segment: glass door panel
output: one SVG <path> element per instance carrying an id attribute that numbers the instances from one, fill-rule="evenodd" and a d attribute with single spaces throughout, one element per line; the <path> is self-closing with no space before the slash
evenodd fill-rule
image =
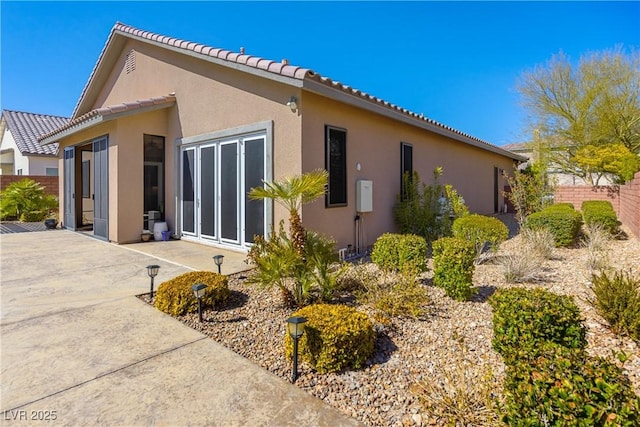
<path id="1" fill-rule="evenodd" d="M 194 234 L 196 233 L 195 224 L 195 168 L 195 148 L 183 150 L 182 163 L 182 229 L 183 233 Z"/>
<path id="2" fill-rule="evenodd" d="M 264 148 L 265 143 L 264 138 L 245 140 L 244 172 L 244 183 L 245 189 L 244 193 L 245 215 L 244 221 L 245 223 L 244 243 L 253 244 L 255 235 L 264 235 L 265 223 L 264 200 L 253 200 L 249 199 L 248 194 L 252 187 L 263 187 L 264 171 Z"/>
<path id="3" fill-rule="evenodd" d="M 238 242 L 238 174 L 238 142 L 232 142 L 230 143 L 220 143 L 220 150 L 221 154 L 220 165 L 220 214 L 221 238 L 234 242 Z"/>
<path id="4" fill-rule="evenodd" d="M 215 192 L 216 184 L 215 151 L 216 146 L 205 146 L 200 149 L 200 218 L 200 232 L 202 236 L 213 238 L 217 236 L 216 229 L 216 196 Z"/>

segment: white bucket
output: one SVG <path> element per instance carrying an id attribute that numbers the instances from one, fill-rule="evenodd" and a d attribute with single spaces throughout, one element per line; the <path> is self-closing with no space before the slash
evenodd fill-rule
<path id="1" fill-rule="evenodd" d="M 154 223 L 153 232 L 154 236 L 154 240 L 158 241 L 162 241 L 162 231 L 168 231 L 167 223 L 165 222 L 160 222 L 158 221 Z"/>

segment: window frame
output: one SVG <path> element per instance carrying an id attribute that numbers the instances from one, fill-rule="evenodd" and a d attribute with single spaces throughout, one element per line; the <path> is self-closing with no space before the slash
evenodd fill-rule
<path id="1" fill-rule="evenodd" d="M 348 205 L 348 184 L 347 161 L 347 129 L 329 125 L 325 125 L 325 168 L 329 175 L 327 185 L 327 190 L 325 196 L 325 208 L 343 207 Z M 338 132 L 342 132 L 344 136 L 343 146 L 341 148 L 341 155 L 342 159 L 340 160 L 342 171 L 342 176 L 339 177 L 342 182 L 340 184 L 340 191 L 344 194 L 344 198 L 336 201 L 332 201 L 332 188 L 331 151 L 330 147 L 331 141 L 330 136 L 332 131 Z M 340 172 L 332 172 L 336 174 Z"/>

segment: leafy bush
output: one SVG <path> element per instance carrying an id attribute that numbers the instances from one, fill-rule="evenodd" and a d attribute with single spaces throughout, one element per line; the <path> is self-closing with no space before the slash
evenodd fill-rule
<path id="1" fill-rule="evenodd" d="M 500 353 L 507 362 L 520 358 L 526 358 L 535 355 L 540 345 L 548 341 L 571 348 L 582 348 L 586 345 L 585 329 L 580 320 L 580 312 L 571 297 L 558 295 L 541 289 L 530 290 L 518 288 L 500 289 L 488 300 L 494 311 L 493 323 L 494 337 L 492 343 L 495 350 Z"/>
<path id="2" fill-rule="evenodd" d="M 598 224 L 608 231 L 612 236 L 618 233 L 618 218 L 610 201 L 584 201 L 581 208 L 584 221 L 587 226 L 590 226 Z"/>
<path id="3" fill-rule="evenodd" d="M 375 341 L 375 333 L 371 322 L 366 314 L 357 311 L 353 308 L 342 305 L 317 304 L 307 306 L 295 312 L 292 316 L 301 316 L 307 318 L 304 335 L 299 339 L 299 354 L 303 361 L 307 362 L 320 373 L 337 372 L 349 367 L 358 369 L 363 366 L 364 362 L 373 354 Z M 293 341 L 289 334 L 285 334 L 285 355 L 291 359 L 293 352 Z"/>
<path id="4" fill-rule="evenodd" d="M 579 212 L 567 207 L 551 207 L 538 212 L 532 213 L 526 220 L 526 228 L 537 230 L 545 228 L 549 230 L 553 235 L 557 246 L 569 246 L 573 244 L 580 230 L 582 223 L 582 217 Z"/>
<path id="5" fill-rule="evenodd" d="M 492 252 L 496 252 L 501 244 L 508 238 L 509 231 L 506 225 L 496 218 L 476 214 L 472 214 L 456 219 L 453 223 L 452 229 L 454 237 L 471 241 L 475 245 L 476 251 L 476 258 L 478 260 L 487 243 Z"/>
<path id="6" fill-rule="evenodd" d="M 367 280 L 362 282 L 361 290 L 356 293 L 358 300 L 387 315 L 394 317 L 403 316 L 416 318 L 424 314 L 425 308 L 429 302 L 429 298 L 425 288 L 421 285 L 416 276 L 415 272 L 407 271 L 400 273 L 385 273 L 376 275 L 371 277 Z"/>
<path id="7" fill-rule="evenodd" d="M 412 174 L 406 173 L 403 177 L 403 193 L 397 196 L 397 202 L 394 208 L 394 217 L 399 229 L 402 234 L 415 234 L 423 237 L 430 243 L 439 238 L 450 235 L 452 222 L 456 217 L 467 214 L 468 210 L 464 204 L 464 200 L 451 185 L 444 186 L 437 181 L 443 172 L 442 167 L 437 167 L 433 173 L 433 183 L 428 186 L 420 181 L 419 175 L 416 171 Z"/>
<path id="8" fill-rule="evenodd" d="M 503 420 L 507 425 L 530 426 L 546 425 L 569 426 L 607 426 L 638 425 L 639 420 L 640 400 L 635 396 L 628 380 L 618 367 L 602 359 L 588 359 L 582 349 L 569 349 L 560 345 L 547 342 L 541 343 L 534 357 L 515 361 L 506 367 L 505 396 Z"/>
<path id="9" fill-rule="evenodd" d="M 426 240 L 422 237 L 416 235 L 406 234 L 399 234 L 385 233 L 378 238 L 374 244 L 371 256 L 372 261 L 380 268 L 385 271 L 401 271 L 414 270 L 418 272 L 423 272 L 427 270 L 428 245 Z"/>
<path id="10" fill-rule="evenodd" d="M 556 246 L 554 236 L 548 229 L 543 228 L 535 230 L 525 228 L 521 230 L 521 234 L 525 250 L 524 253 L 533 258 L 550 259 L 553 257 L 553 251 Z"/>
<path id="11" fill-rule="evenodd" d="M 196 271 L 194 272 L 188 272 L 160 284 L 157 290 L 155 303 L 155 307 L 160 310 L 171 315 L 178 316 L 197 310 L 197 300 L 192 289 L 193 284 L 202 283 L 206 285 L 205 293 L 202 299 L 203 306 L 208 306 L 212 307 L 223 302 L 229 295 L 228 280 L 226 276 L 217 273 L 206 271 Z"/>
<path id="12" fill-rule="evenodd" d="M 433 243 L 433 252 L 434 284 L 443 288 L 449 297 L 462 301 L 470 299 L 475 293 L 475 289 L 472 286 L 474 267 L 474 262 L 476 253 L 474 244 L 469 241 L 456 238 L 449 238 L 445 237 L 437 240 Z"/>
<path id="13" fill-rule="evenodd" d="M 553 183 L 548 179 L 548 175 L 544 166 L 545 162 L 536 162 L 536 164 L 527 166 L 523 171 L 515 169 L 512 177 L 507 177 L 510 189 L 505 195 L 513 205 L 516 211 L 516 218 L 521 227 L 524 226 L 529 215 L 542 210 L 551 203 L 554 187 Z"/>
<path id="14" fill-rule="evenodd" d="M 29 212 L 44 211 L 44 217 L 35 221 L 40 221 L 46 217 L 50 210 L 56 210 L 58 207 L 58 200 L 55 196 L 45 194 L 45 188 L 41 185 L 33 180 L 26 178 L 8 185 L 0 195 L 0 219 L 12 218 L 16 218 L 20 219 L 24 214 L 26 219 L 35 217 L 39 217 L 37 213 L 30 216 Z"/>
<path id="15" fill-rule="evenodd" d="M 618 271 L 611 277 L 604 272 L 599 275 L 592 276 L 592 288 L 595 297 L 589 301 L 598 311 L 617 333 L 628 335 L 633 339 L 640 342 L 640 279 L 632 276 L 631 272 L 625 273 Z"/>
<path id="16" fill-rule="evenodd" d="M 31 211 L 29 212 L 25 212 L 20 215 L 20 221 L 23 222 L 41 222 L 47 217 L 48 213 L 44 211 Z"/>
<path id="17" fill-rule="evenodd" d="M 555 203 L 544 208 L 543 210 L 564 210 L 568 209 L 571 210 L 575 210 L 575 208 L 573 204 L 569 202 L 561 202 L 559 203 Z"/>

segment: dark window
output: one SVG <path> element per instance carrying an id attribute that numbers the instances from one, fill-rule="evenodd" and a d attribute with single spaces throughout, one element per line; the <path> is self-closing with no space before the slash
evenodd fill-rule
<path id="1" fill-rule="evenodd" d="M 90 160 L 82 161 L 82 198 L 91 198 L 90 187 Z"/>
<path id="2" fill-rule="evenodd" d="M 413 149 L 412 145 L 405 143 L 401 143 L 401 189 L 400 189 L 403 201 L 406 200 L 406 196 L 405 179 L 408 179 L 410 183 L 413 178 Z"/>
<path id="3" fill-rule="evenodd" d="M 165 138 L 161 136 L 147 135 L 146 133 L 143 137 L 144 147 L 144 212 L 155 211 L 161 212 L 162 217 L 164 214 L 164 158 Z"/>
<path id="4" fill-rule="evenodd" d="M 328 126 L 325 129 L 326 138 L 325 155 L 325 167 L 329 174 L 328 183 L 328 191 L 325 200 L 326 207 L 343 206 L 347 205 L 347 180 L 346 157 L 346 131 Z"/>

